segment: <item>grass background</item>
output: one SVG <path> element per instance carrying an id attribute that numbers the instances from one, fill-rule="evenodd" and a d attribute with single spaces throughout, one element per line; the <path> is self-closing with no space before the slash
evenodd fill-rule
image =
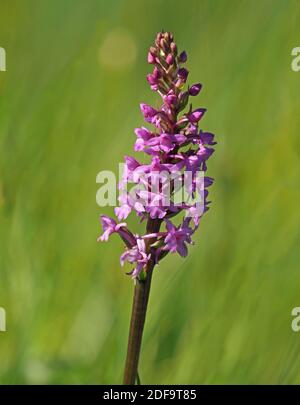
<path id="1" fill-rule="evenodd" d="M 146 62 L 147 50 L 160 28 L 172 31 L 180 49 L 186 49 L 189 57 L 190 82 L 201 81 L 205 87 L 195 103 L 208 109 L 202 128 L 217 133 L 217 151 L 209 163 L 209 174 L 217 180 L 211 190 L 212 208 L 206 216 L 187 259 L 170 256 L 155 271 L 141 357 L 140 375 L 143 383 L 204 383 L 209 384 L 300 383 L 300 335 L 291 331 L 291 309 L 300 305 L 299 243 L 300 117 L 300 74 L 291 70 L 291 49 L 300 45 L 300 2 L 291 0 L 216 0 L 212 1 L 68 0 L 0 0 L 0 44 L 7 52 L 7 72 L 0 72 L 0 304 L 7 312 L 7 333 L 0 333 L 0 382 L 10 384 L 55 383 L 104 384 L 121 383 L 126 348 L 133 284 L 118 266 L 123 244 L 114 236 L 108 244 L 96 244 L 100 230 L 97 218 L 101 212 L 112 213 L 112 209 L 98 207 L 95 201 L 97 172 L 105 169 L 115 171 L 124 154 L 130 154 L 134 141 L 134 128 L 142 124 L 139 102 L 155 102 L 156 98 L 147 85 L 145 75 L 150 69 Z"/>

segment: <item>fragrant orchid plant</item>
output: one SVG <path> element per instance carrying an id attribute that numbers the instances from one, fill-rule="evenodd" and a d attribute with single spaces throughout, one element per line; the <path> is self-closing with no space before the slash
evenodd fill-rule
<path id="1" fill-rule="evenodd" d="M 162 100 L 161 106 L 157 109 L 143 102 L 140 106 L 145 121 L 154 128 L 143 127 L 135 129 L 136 137 L 134 150 L 149 155 L 150 161 L 146 164 L 126 155 L 123 176 L 120 185 L 120 206 L 114 209 L 119 222 L 105 215 L 101 215 L 103 233 L 98 240 L 107 241 L 111 234 L 117 233 L 125 243 L 125 250 L 121 256 L 121 266 L 126 262 L 133 266 L 129 274 L 135 281 L 135 289 L 124 378 L 124 384 L 135 384 L 138 377 L 137 370 L 143 330 L 153 269 L 168 253 L 177 253 L 184 258 L 188 252 L 187 244 L 192 244 L 192 237 L 199 225 L 201 217 L 209 209 L 208 193 L 207 188 L 213 183 L 213 179 L 205 175 L 207 168 L 207 161 L 214 151 L 212 147 L 215 143 L 213 134 L 199 129 L 199 122 L 207 110 L 203 108 L 193 109 L 190 98 L 198 95 L 202 86 L 198 83 L 186 87 L 188 72 L 185 66 L 187 55 L 185 51 L 179 53 L 172 34 L 168 32 L 161 32 L 156 35 L 155 45 L 151 46 L 148 55 L 148 63 L 154 66 L 153 72 L 146 76 L 152 90 L 158 93 Z M 124 221 L 133 210 L 141 220 L 146 222 L 145 233 L 137 235 L 131 232 Z M 180 203 L 175 203 L 175 197 L 181 185 L 184 185 L 185 197 Z M 127 193 L 128 183 L 134 184 L 134 189 Z M 197 193 L 201 196 L 200 201 L 194 202 Z"/>

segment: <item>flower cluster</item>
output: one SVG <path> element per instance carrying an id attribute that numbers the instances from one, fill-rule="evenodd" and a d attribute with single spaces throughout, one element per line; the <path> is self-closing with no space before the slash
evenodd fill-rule
<path id="1" fill-rule="evenodd" d="M 183 257 L 187 255 L 187 245 L 192 243 L 191 237 L 199 225 L 200 218 L 209 207 L 207 188 L 213 183 L 213 179 L 204 175 L 207 169 L 207 161 L 214 151 L 212 147 L 215 143 L 213 134 L 199 129 L 199 123 L 207 110 L 204 108 L 193 109 L 190 98 L 198 95 L 202 87 L 200 83 L 185 87 L 189 73 L 185 66 L 187 55 L 185 51 L 179 53 L 172 34 L 168 32 L 161 32 L 157 34 L 154 46 L 150 47 L 147 60 L 153 67 L 153 72 L 146 76 L 152 90 L 158 93 L 163 101 L 160 107 L 156 108 L 144 103 L 139 106 L 146 122 L 152 125 L 152 129 L 144 126 L 135 130 L 137 138 L 133 150 L 150 155 L 150 163 L 144 164 L 132 157 L 126 155 L 122 180 L 119 185 L 120 191 L 120 206 L 114 209 L 119 221 L 125 220 L 132 210 L 143 220 L 154 221 L 159 225 L 155 232 L 147 232 L 143 235 L 134 235 L 124 222 L 118 224 L 112 219 L 102 214 L 101 219 L 104 232 L 99 240 L 107 240 L 111 233 L 118 233 L 127 247 L 121 258 L 121 264 L 128 262 L 134 267 L 130 273 L 134 279 L 146 274 L 149 261 L 153 259 L 156 264 L 169 252 L 177 252 Z M 185 197 L 179 204 L 175 202 L 175 197 L 184 183 Z M 174 217 L 181 213 L 185 215 L 175 226 Z M 201 209 L 195 199 L 197 193 L 201 196 Z M 128 194 L 126 186 L 130 183 L 135 185 Z M 159 228 L 164 223 L 165 230 L 160 232 Z"/>

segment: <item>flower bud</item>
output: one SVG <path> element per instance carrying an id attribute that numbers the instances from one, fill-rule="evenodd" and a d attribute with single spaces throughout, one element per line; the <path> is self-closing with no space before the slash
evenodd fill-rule
<path id="1" fill-rule="evenodd" d="M 171 53 L 169 54 L 168 55 L 166 59 L 167 64 L 169 65 L 173 64 L 174 58 L 172 54 Z"/>
<path id="2" fill-rule="evenodd" d="M 188 103 L 189 97 L 189 93 L 187 92 L 183 92 L 185 93 L 181 93 L 179 100 L 179 105 L 177 111 L 178 112 L 182 111 L 187 105 Z"/>
<path id="3" fill-rule="evenodd" d="M 157 46 L 158 45 L 159 46 L 160 41 L 162 37 L 162 33 L 161 32 L 157 34 L 155 42 Z"/>
<path id="4" fill-rule="evenodd" d="M 148 74 L 147 77 L 147 81 L 148 81 L 150 85 L 156 85 L 158 81 L 152 74 Z"/>
<path id="5" fill-rule="evenodd" d="M 170 40 L 170 33 L 169 32 L 165 32 L 163 35 L 163 36 L 165 40 L 165 41 L 169 42 Z"/>
<path id="6" fill-rule="evenodd" d="M 184 51 L 179 55 L 178 59 L 179 63 L 185 63 L 187 60 L 187 55 L 185 51 Z"/>
<path id="7" fill-rule="evenodd" d="M 148 122 L 152 122 L 153 117 L 154 118 L 158 111 L 156 110 L 152 107 L 144 103 L 141 103 L 140 106 L 141 111 L 144 116 L 145 120 Z"/>
<path id="8" fill-rule="evenodd" d="M 188 72 L 189 73 L 187 69 L 183 68 L 181 68 L 179 69 L 177 74 L 179 79 L 185 82 L 188 76 Z"/>
<path id="9" fill-rule="evenodd" d="M 148 63 L 150 64 L 154 64 L 156 60 L 156 58 L 149 50 L 148 55 L 148 56 L 147 60 L 148 58 Z"/>
<path id="10" fill-rule="evenodd" d="M 177 47 L 175 43 L 173 42 L 171 42 L 170 46 L 171 52 L 175 55 L 173 56 L 177 56 Z"/>
<path id="11" fill-rule="evenodd" d="M 189 90 L 189 94 L 192 96 L 197 96 L 199 93 L 202 87 L 203 86 L 199 83 L 192 85 Z"/>
<path id="12" fill-rule="evenodd" d="M 201 108 L 195 110 L 188 115 L 189 121 L 192 123 L 197 123 L 203 116 L 207 109 Z"/>
<path id="13" fill-rule="evenodd" d="M 154 78 L 157 79 L 157 80 L 161 78 L 161 73 L 157 67 L 155 67 L 152 75 L 153 75 Z"/>
<path id="14" fill-rule="evenodd" d="M 165 103 L 170 107 L 170 106 L 174 106 L 177 102 L 177 97 L 174 93 L 173 90 L 170 90 L 167 95 L 166 94 L 163 98 Z"/>
<path id="15" fill-rule="evenodd" d="M 167 53 L 168 49 L 168 45 L 167 42 L 163 37 L 160 41 L 160 48 L 164 51 L 162 52 Z"/>

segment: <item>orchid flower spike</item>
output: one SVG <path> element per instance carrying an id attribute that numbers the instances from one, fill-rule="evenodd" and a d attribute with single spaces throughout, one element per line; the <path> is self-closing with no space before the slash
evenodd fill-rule
<path id="1" fill-rule="evenodd" d="M 149 64 L 153 65 L 153 70 L 147 77 L 150 88 L 158 94 L 161 100 L 160 107 L 153 107 L 144 102 L 140 104 L 140 110 L 148 126 L 135 129 L 136 139 L 133 150 L 144 154 L 150 158 L 147 164 L 141 162 L 130 156 L 125 156 L 125 171 L 119 187 L 122 191 L 128 183 L 135 183 L 134 193 L 120 193 L 120 206 L 115 208 L 115 213 L 119 221 L 125 220 L 131 212 L 135 212 L 139 219 L 149 221 L 156 224 L 155 231 L 149 227 L 138 235 L 133 234 L 128 228 L 125 222 L 119 222 L 102 214 L 101 219 L 103 233 L 97 240 L 107 241 L 111 234 L 117 233 L 125 243 L 125 250 L 121 256 L 121 264 L 128 263 L 133 267 L 128 273 L 135 279 L 144 279 L 147 275 L 148 264 L 153 259 L 157 265 L 168 253 L 176 253 L 183 257 L 188 255 L 188 245 L 192 245 L 192 237 L 200 223 L 200 219 L 209 207 L 207 188 L 213 184 L 213 178 L 206 176 L 207 162 L 214 151 L 212 146 L 216 144 L 213 134 L 199 128 L 206 111 L 206 108 L 193 108 L 189 97 L 195 98 L 203 88 L 200 82 L 187 86 L 189 72 L 186 66 L 187 56 L 185 51 L 179 53 L 172 34 L 168 32 L 159 32 L 153 45 L 149 50 L 147 59 Z M 175 197 L 182 182 L 186 197 L 184 201 L 176 202 Z M 198 192 L 200 203 L 194 199 Z"/>

